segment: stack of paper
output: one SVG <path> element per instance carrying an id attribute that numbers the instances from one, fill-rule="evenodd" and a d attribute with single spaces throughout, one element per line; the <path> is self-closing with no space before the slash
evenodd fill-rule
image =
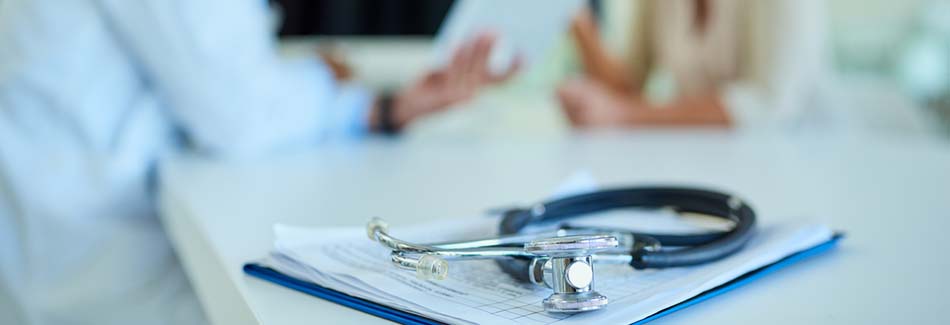
<path id="1" fill-rule="evenodd" d="M 741 252 L 722 260 L 705 265 L 657 270 L 635 270 L 625 265 L 595 265 L 595 289 L 610 299 L 609 307 L 600 311 L 576 314 L 556 314 L 543 312 L 541 301 L 551 293 L 549 289 L 515 281 L 506 275 L 490 260 L 450 262 L 448 280 L 430 281 L 417 279 L 414 272 L 397 268 L 390 261 L 390 251 L 367 238 L 364 228 L 309 229 L 282 225 L 275 226 L 276 241 L 273 256 L 259 263 L 291 277 L 384 306 L 445 323 L 525 323 L 532 324 L 569 323 L 633 323 L 788 256 L 831 240 L 834 233 L 824 226 L 801 224 L 765 224 L 758 227 L 754 236 Z M 421 242 L 431 242 L 477 238 L 493 234 L 497 226 L 497 218 L 478 217 L 452 220 L 409 227 L 393 225 L 389 233 L 404 239 Z M 635 224 L 654 231 L 669 222 L 670 216 L 659 213 L 623 211 L 626 225 Z"/>

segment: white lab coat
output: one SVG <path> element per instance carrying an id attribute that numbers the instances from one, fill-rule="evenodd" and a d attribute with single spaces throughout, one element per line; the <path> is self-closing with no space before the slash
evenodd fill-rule
<path id="1" fill-rule="evenodd" d="M 0 304 L 0 323 L 73 324 L 174 324 L 203 322 L 201 311 L 156 218 L 153 197 L 156 162 L 162 155 L 185 146 L 214 156 L 248 156 L 328 141 L 357 137 L 365 132 L 365 117 L 372 98 L 362 89 L 337 85 L 326 67 L 316 60 L 287 61 L 277 56 L 266 2 L 257 0 L 1 0 L 0 5 Z"/>

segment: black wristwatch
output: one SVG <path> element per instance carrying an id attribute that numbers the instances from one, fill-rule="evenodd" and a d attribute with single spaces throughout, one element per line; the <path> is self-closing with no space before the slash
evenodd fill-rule
<path id="1" fill-rule="evenodd" d="M 388 92 L 380 95 L 378 101 L 377 121 L 378 130 L 381 134 L 388 135 L 395 135 L 399 133 L 400 129 L 396 124 L 394 118 L 394 98 L 393 94 Z"/>

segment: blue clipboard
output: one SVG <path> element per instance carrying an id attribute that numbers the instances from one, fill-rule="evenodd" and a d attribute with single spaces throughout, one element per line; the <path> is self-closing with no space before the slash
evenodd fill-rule
<path id="1" fill-rule="evenodd" d="M 370 301 L 352 296 L 308 282 L 299 280 L 281 273 L 271 268 L 255 263 L 244 264 L 243 270 L 246 274 L 320 298 L 357 310 L 399 323 L 408 324 L 441 324 L 443 323 L 419 315 L 399 310 Z M 782 268 L 808 258 L 822 253 L 834 247 L 844 236 L 838 232 L 830 240 L 807 249 L 797 252 L 771 264 L 755 269 L 721 285 L 704 292 L 673 306 L 667 308 L 632 324 L 643 324 L 709 299 L 724 293 L 776 271 Z"/>

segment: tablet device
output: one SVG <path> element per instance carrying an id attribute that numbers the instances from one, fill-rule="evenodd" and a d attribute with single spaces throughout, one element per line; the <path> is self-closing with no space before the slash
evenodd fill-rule
<path id="1" fill-rule="evenodd" d="M 560 38 L 568 29 L 572 18 L 585 3 L 585 0 L 457 0 L 449 12 L 436 37 L 433 52 L 436 67 L 444 66 L 451 58 L 456 49 L 463 43 L 481 32 L 491 32 L 496 34 L 498 38 L 489 61 L 489 67 L 493 73 L 502 73 L 519 57 L 525 67 L 539 60 Z"/>

